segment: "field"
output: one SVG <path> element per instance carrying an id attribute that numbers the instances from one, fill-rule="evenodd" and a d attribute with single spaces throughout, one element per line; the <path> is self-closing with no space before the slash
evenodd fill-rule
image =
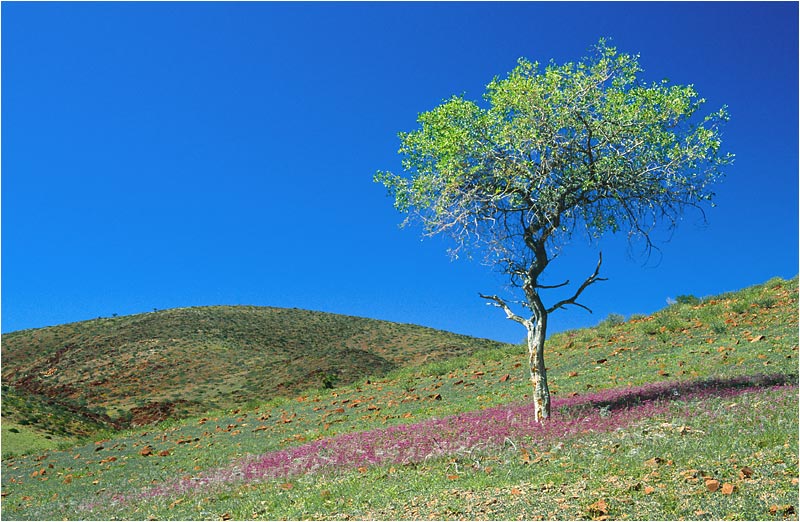
<path id="1" fill-rule="evenodd" d="M 38 449 L 2 459 L 2 506 L 5 519 L 689 519 L 798 520 L 798 290 L 796 278 L 790 281 L 778 279 L 734 293 L 699 300 L 689 296 L 651 317 L 609 317 L 594 328 L 558 334 L 548 341 L 547 359 L 553 394 L 554 419 L 542 426 L 532 422 L 523 346 L 496 345 L 455 357 L 401 368 L 330 389 L 321 386 L 259 404 L 242 405 L 135 429 L 107 432 L 103 438 L 56 449 Z"/>

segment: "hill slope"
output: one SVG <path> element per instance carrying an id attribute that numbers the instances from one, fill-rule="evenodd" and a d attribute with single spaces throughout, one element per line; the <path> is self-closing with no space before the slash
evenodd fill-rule
<path id="1" fill-rule="evenodd" d="M 24 405 L 12 410 L 4 407 L 3 418 L 27 417 L 28 423 L 53 431 L 52 421 L 60 415 L 30 415 L 30 411 L 57 408 L 79 415 L 90 424 L 121 428 L 259 401 L 304 390 L 348 383 L 371 376 L 378 376 L 398 368 L 501 346 L 493 341 L 472 338 L 418 326 L 295 309 L 226 306 L 175 309 L 131 316 L 88 321 L 3 335 L 2 368 L 3 385 L 12 386 L 27 399 L 15 403 Z M 36 408 L 36 397 L 45 403 Z"/>
<path id="2" fill-rule="evenodd" d="M 612 316 L 594 328 L 556 334 L 548 343 L 548 362 L 554 399 L 554 418 L 544 426 L 530 426 L 529 382 L 525 372 L 525 347 L 510 345 L 391 372 L 383 377 L 327 390 L 303 392 L 297 396 L 126 432 L 63 450 L 11 456 L 2 460 L 2 508 L 8 519 L 268 519 L 500 519 L 629 519 L 638 520 L 715 519 L 796 520 L 798 487 L 797 429 L 798 280 L 788 281 L 774 279 L 763 285 L 699 301 L 688 298 L 653 315 L 622 322 Z"/>

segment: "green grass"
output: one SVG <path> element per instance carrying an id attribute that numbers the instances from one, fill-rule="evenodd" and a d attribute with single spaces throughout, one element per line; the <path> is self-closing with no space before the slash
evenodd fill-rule
<path id="1" fill-rule="evenodd" d="M 525 462 L 520 448 L 510 444 L 502 451 L 480 452 L 432 460 L 413 466 L 387 465 L 329 475 L 310 474 L 290 479 L 243 485 L 178 497 L 140 502 L 128 513 L 135 518 L 182 519 L 219 518 L 226 514 L 235 519 L 488 519 L 583 519 L 606 515 L 614 519 L 780 519 L 784 513 L 770 514 L 770 506 L 796 506 L 797 448 L 797 416 L 787 415 L 796 409 L 796 389 L 745 394 L 732 400 L 719 399 L 688 403 L 676 402 L 669 414 L 646 420 L 623 431 L 572 438 L 539 450 L 536 462 Z M 711 492 L 704 477 L 734 487 L 728 495 L 721 489 Z M 116 516 L 120 512 L 97 507 L 92 516 Z M 764 412 L 757 408 L 766 401 L 772 406 Z M 605 513 L 597 504 L 604 501 Z"/>
<path id="2" fill-rule="evenodd" d="M 16 455 L 68 445 L 73 445 L 83 438 L 103 432 L 105 427 L 70 411 L 47 399 L 4 384 L 2 388 L 2 453 L 4 458 L 10 454 Z"/>
<path id="3" fill-rule="evenodd" d="M 1 425 L 2 433 L 2 455 L 4 459 L 17 455 L 33 452 L 56 449 L 62 443 L 68 443 L 70 439 L 64 438 L 54 439 L 53 436 L 40 433 L 35 430 L 23 425 L 5 421 Z"/>
<path id="4" fill-rule="evenodd" d="M 3 459 L 2 467 L 3 512 L 8 519 L 106 518 L 137 519 L 219 519 L 227 515 L 235 519 L 428 519 L 576 519 L 609 517 L 615 519 L 797 519 L 797 388 L 765 389 L 732 397 L 672 401 L 667 412 L 611 433 L 589 432 L 540 446 L 531 440 L 512 440 L 502 448 L 475 450 L 407 465 L 382 465 L 245 484 L 234 483 L 185 495 L 115 506 L 108 501 L 112 494 L 134 495 L 154 485 L 211 472 L 247 456 L 293 447 L 325 437 L 414 422 L 506 404 L 527 402 L 530 389 L 523 346 L 499 346 L 417 367 L 399 369 L 331 390 L 310 390 L 287 397 L 116 434 L 108 440 Z M 740 292 L 674 305 L 651 317 L 636 317 L 626 322 L 608 321 L 596 328 L 559 334 L 548 341 L 546 359 L 555 398 L 643 384 L 762 374 L 785 374 L 796 383 L 798 346 L 797 278 L 790 281 L 776 280 Z M 703 475 L 735 488 L 730 494 L 708 491 Z M 521 455 L 523 446 L 535 460 L 527 464 Z M 749 476 L 739 477 L 745 467 L 753 471 Z"/>

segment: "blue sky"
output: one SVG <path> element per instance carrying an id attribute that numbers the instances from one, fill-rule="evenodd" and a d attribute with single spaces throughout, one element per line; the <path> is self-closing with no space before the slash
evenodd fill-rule
<path id="1" fill-rule="evenodd" d="M 2 332 L 184 306 L 243 304 L 295 307 L 412 323 L 516 343 L 525 331 L 479 298 L 478 293 L 503 293 L 504 280 L 476 261 L 449 260 L 446 238 L 422 239 L 419 228 L 398 228 L 402 217 L 372 177 L 376 170 L 400 170 L 397 132 L 415 129 L 417 115 L 456 93 L 478 100 L 492 77 L 505 75 L 521 56 L 542 62 L 578 60 L 603 36 L 623 52 L 640 53 L 645 79 L 694 84 L 710 111 L 726 103 L 732 116 L 723 136 L 725 150 L 737 154 L 704 226 L 697 215 L 688 215 L 657 258 L 632 257 L 624 237 L 608 236 L 595 246 L 575 240 L 549 268 L 548 282 L 580 281 L 593 271 L 598 249 L 603 251 L 606 281 L 588 288 L 582 300 L 595 314 L 576 308 L 552 314 L 550 332 L 595 324 L 610 314 L 650 313 L 680 294 L 710 295 L 761 283 L 775 276 L 792 277 L 798 273 L 798 4 L 794 2 L 559 3 L 2 3 Z"/>

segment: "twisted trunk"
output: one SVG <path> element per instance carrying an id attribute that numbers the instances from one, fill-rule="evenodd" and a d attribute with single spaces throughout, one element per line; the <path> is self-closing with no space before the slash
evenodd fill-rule
<path id="1" fill-rule="evenodd" d="M 550 417 L 550 395 L 544 358 L 544 348 L 546 335 L 548 312 L 542 301 L 536 288 L 535 276 L 527 280 L 523 288 L 532 314 L 531 318 L 523 323 L 527 330 L 527 341 L 529 356 L 529 364 L 530 376 L 533 389 L 534 414 L 536 422 L 542 422 Z"/>
<path id="2" fill-rule="evenodd" d="M 569 281 L 556 285 L 542 285 L 538 283 L 538 277 L 546 266 L 548 261 L 542 248 L 536 249 L 537 261 L 533 263 L 527 273 L 522 287 L 527 301 L 526 305 L 531 311 L 531 318 L 526 318 L 515 314 L 503 299 L 495 295 L 478 294 L 483 298 L 491 301 L 497 306 L 504 310 L 508 318 L 521 324 L 527 329 L 527 344 L 529 355 L 529 368 L 531 381 L 533 389 L 534 415 L 537 422 L 543 422 L 551 416 L 550 395 L 544 358 L 544 353 L 548 316 L 552 312 L 568 305 L 574 305 L 585 309 L 590 312 L 589 308 L 577 302 L 578 298 L 587 287 L 595 282 L 606 280 L 598 276 L 602 261 L 601 253 L 594 271 L 579 287 L 572 297 L 559 301 L 549 308 L 544 305 L 537 290 L 558 288 L 568 285 Z"/>
<path id="3" fill-rule="evenodd" d="M 528 321 L 526 328 L 528 329 L 527 338 L 529 357 L 530 376 L 533 388 L 534 415 L 537 422 L 541 422 L 549 418 L 551 413 L 550 404 L 550 393 L 547 380 L 547 375 L 544 360 L 544 348 L 546 335 L 547 317 L 546 311 L 542 310 L 542 314 L 534 322 Z"/>

